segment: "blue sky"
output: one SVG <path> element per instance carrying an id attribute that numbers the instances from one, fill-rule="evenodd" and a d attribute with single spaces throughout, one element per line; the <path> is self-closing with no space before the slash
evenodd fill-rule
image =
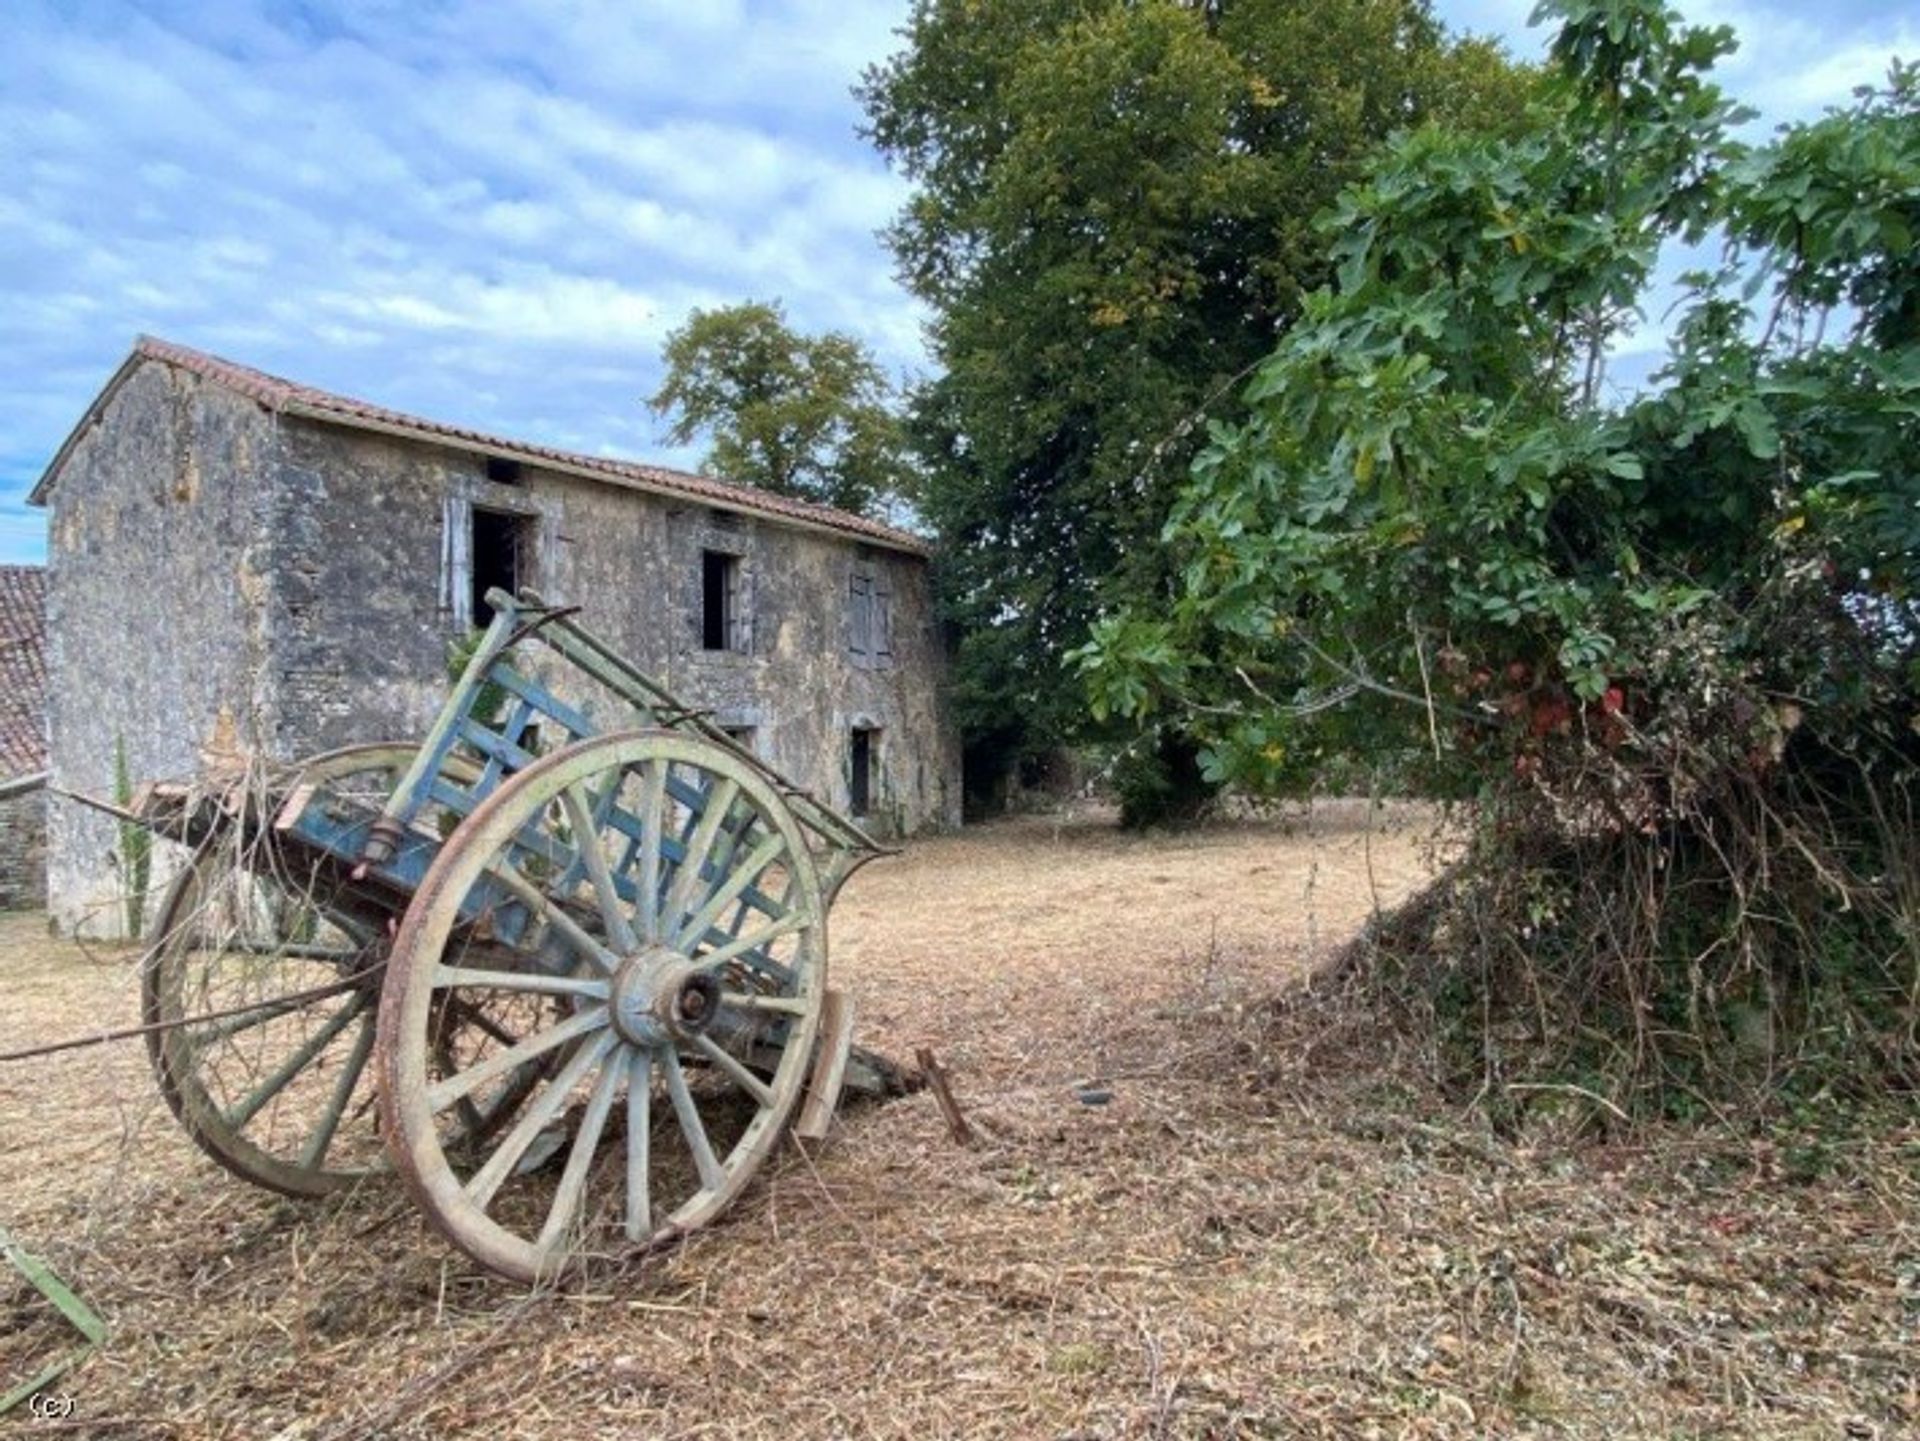
<path id="1" fill-rule="evenodd" d="M 23 497 L 75 420 L 142 330 L 383 404 L 570 448 L 690 463 L 665 445 L 640 399 L 657 385 L 660 341 L 693 307 L 778 296 L 800 326 L 854 331 L 898 371 L 924 367 L 917 307 L 897 287 L 876 235 L 906 192 L 854 132 L 860 115 L 848 92 L 863 66 L 893 50 L 906 0 L 402 0 L 8 0 L 9 62 L 0 81 L 0 560 L 38 560 L 45 526 Z M 1811 114 L 1883 74 L 1889 55 L 1920 56 L 1920 3 L 1682 0 L 1691 18 L 1732 22 L 1745 42 L 1721 79 L 1771 121 Z M 1504 36 L 1516 54 L 1537 54 L 1539 35 L 1524 28 L 1532 0 L 1437 0 L 1454 26 Z"/>

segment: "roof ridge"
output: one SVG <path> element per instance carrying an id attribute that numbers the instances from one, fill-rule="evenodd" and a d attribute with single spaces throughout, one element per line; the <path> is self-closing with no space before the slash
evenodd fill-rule
<path id="1" fill-rule="evenodd" d="M 461 442 L 471 447 L 544 462 L 677 493 L 723 508 L 737 509 L 870 539 L 897 549 L 924 555 L 932 551 L 925 538 L 852 512 L 649 462 L 609 458 L 516 439 L 418 416 L 307 385 L 155 336 L 143 333 L 136 338 L 129 360 L 139 357 L 174 365 L 258 402 L 270 410 L 364 428 L 396 430 L 430 440 Z M 58 457 L 32 498 L 42 498 L 59 463 Z"/>

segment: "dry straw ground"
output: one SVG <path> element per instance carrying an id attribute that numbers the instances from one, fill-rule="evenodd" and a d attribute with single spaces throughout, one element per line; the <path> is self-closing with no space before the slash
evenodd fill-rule
<path id="1" fill-rule="evenodd" d="M 305 1208 L 246 1189 L 190 1149 L 154 1097 L 137 1044 L 0 1069 L 0 1220 L 71 1279 L 111 1321 L 111 1344 L 62 1386 L 75 1400 L 68 1433 L 146 1437 L 538 1436 L 542 1437 L 1887 1436 L 1920 1434 L 1920 1128 L 1899 1119 L 1805 1155 L 1775 1140 L 1679 1133 L 1597 1145 L 1550 1133 L 1495 1143 L 1425 1089 L 1391 1044 L 1358 1026 L 1326 1031 L 1260 1004 L 1426 871 L 1415 832 L 1369 833 L 1364 807 L 1326 806 L 1307 821 L 1238 823 L 1171 838 L 1121 838 L 1100 817 L 1010 822 L 927 843 L 858 877 L 835 914 L 835 967 L 860 1000 L 863 1040 L 900 1055 L 933 1045 L 983 1136 L 971 1150 L 952 1145 L 928 1096 L 851 1113 L 817 1155 L 787 1149 L 727 1220 L 660 1261 L 537 1297 L 477 1274 L 404 1209 L 391 1185 Z M 38 917 L 0 918 L 0 1050 L 133 1017 L 128 961 L 46 942 Z M 0 1277 L 0 1355 L 11 1368 L 55 1334 L 25 1288 Z M 59 1435 L 59 1425 L 15 1415 L 0 1430 Z M 1098 1079 L 1112 1103 L 1084 1106 L 1072 1087 Z"/>

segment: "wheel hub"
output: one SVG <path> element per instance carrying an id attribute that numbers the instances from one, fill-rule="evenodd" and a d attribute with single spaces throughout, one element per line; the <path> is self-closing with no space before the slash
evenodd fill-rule
<path id="1" fill-rule="evenodd" d="M 712 973 L 695 967 L 688 957 L 663 946 L 652 946 L 624 960 L 613 978 L 609 1007 L 615 1031 L 631 1044 L 650 1046 L 677 1039 L 689 1039 L 707 1030 L 719 1011 L 720 987 Z"/>

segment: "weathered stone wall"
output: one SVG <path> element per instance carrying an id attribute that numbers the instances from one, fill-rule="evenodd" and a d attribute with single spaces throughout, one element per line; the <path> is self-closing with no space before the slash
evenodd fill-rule
<path id="1" fill-rule="evenodd" d="M 582 606 L 582 620 L 682 696 L 728 725 L 752 726 L 758 753 L 830 804 L 848 806 L 850 730 L 876 731 L 871 825 L 891 835 L 959 823 L 959 748 L 940 703 L 945 668 L 922 559 L 527 465 L 517 485 L 488 480 L 484 459 L 458 449 L 268 413 L 257 404 L 156 360 L 135 368 L 70 454 L 50 495 L 49 708 L 53 779 L 59 787 L 111 797 L 119 745 L 133 782 L 195 774 L 208 751 L 233 743 L 285 761 L 356 742 L 421 736 L 446 692 L 448 645 L 464 633 L 444 587 L 447 497 L 526 518 L 522 581 L 555 600 Z M 125 928 L 112 820 L 58 800 L 49 812 L 48 881 L 54 923 L 64 931 L 106 935 Z M 713 653 L 701 648 L 701 550 L 739 555 L 750 618 L 745 650 Z M 849 581 L 856 566 L 891 594 L 892 656 L 878 665 L 849 655 Z"/>
<path id="2" fill-rule="evenodd" d="M 273 422 L 260 406 L 172 367 L 149 362 L 138 367 L 110 397 L 97 423 L 79 439 L 49 497 L 48 718 L 52 780 L 60 788 L 109 798 L 114 791 L 116 749 L 123 744 L 132 780 L 192 774 L 218 731 L 244 741 L 271 728 L 264 677 L 268 583 L 264 567 L 268 482 L 273 470 Z M 63 932 L 113 936 L 126 929 L 115 858 L 119 838 L 113 820 L 57 797 L 49 806 L 47 866 L 52 923 Z"/>
<path id="3" fill-rule="evenodd" d="M 447 647 L 461 632 L 443 591 L 445 497 L 524 517 L 529 527 L 521 580 L 554 601 L 581 606 L 581 620 L 685 699 L 713 711 L 722 724 L 751 726 L 759 754 L 825 800 L 847 806 L 849 733 L 855 725 L 878 730 L 873 823 L 893 835 L 959 823 L 959 749 L 943 711 L 944 657 L 932 614 L 926 562 L 894 552 L 526 465 L 517 485 L 490 481 L 481 457 L 438 446 L 289 419 L 282 423 L 280 480 L 272 546 L 276 751 L 289 756 L 365 741 L 423 733 L 445 690 Z M 701 647 L 701 550 L 718 549 L 740 556 L 749 617 L 745 651 L 706 651 Z M 857 663 L 848 650 L 849 579 L 856 564 L 872 571 L 891 595 L 893 655 L 883 666 Z"/>
<path id="4" fill-rule="evenodd" d="M 379 436 L 293 419 L 283 419 L 271 554 L 276 705 L 275 751 L 286 760 L 359 742 L 416 738 L 424 733 L 447 687 L 447 645 L 457 632 L 440 598 L 443 497 L 457 478 L 484 489 L 479 459 Z"/>
<path id="5" fill-rule="evenodd" d="M 40 909 L 46 902 L 46 816 L 47 798 L 43 790 L 10 797 L 0 797 L 0 911 Z"/>

